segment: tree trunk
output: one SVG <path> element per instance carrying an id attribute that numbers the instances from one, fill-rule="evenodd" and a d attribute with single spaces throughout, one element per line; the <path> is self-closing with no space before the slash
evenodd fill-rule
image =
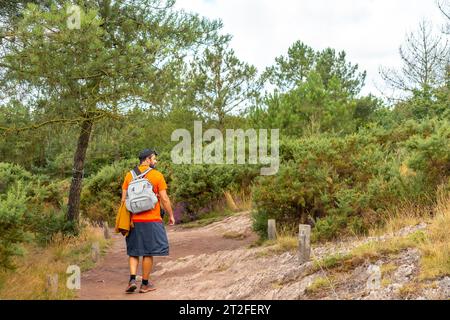
<path id="1" fill-rule="evenodd" d="M 82 122 L 80 135 L 79 135 L 77 148 L 74 156 L 73 175 L 70 190 L 68 204 L 67 220 L 71 221 L 78 221 L 79 217 L 79 210 L 82 182 L 84 171 L 84 166 L 85 162 L 86 154 L 93 125 L 93 120 L 87 119 Z"/>

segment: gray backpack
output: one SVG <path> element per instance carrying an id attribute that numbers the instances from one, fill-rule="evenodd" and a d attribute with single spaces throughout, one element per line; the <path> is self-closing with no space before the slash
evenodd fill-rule
<path id="1" fill-rule="evenodd" d="M 153 169 L 150 168 L 141 174 L 139 170 L 136 166 L 131 172 L 133 178 L 129 185 L 127 190 L 126 205 L 127 210 L 134 214 L 137 214 L 154 209 L 158 201 L 157 197 L 153 190 L 153 187 L 150 181 L 144 177 Z"/>

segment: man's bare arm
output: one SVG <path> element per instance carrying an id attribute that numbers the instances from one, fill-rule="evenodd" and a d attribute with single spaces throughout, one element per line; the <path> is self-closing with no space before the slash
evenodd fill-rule
<path id="1" fill-rule="evenodd" d="M 122 196 L 121 203 L 124 203 L 126 200 L 127 190 L 122 190 Z"/>
<path id="2" fill-rule="evenodd" d="M 171 203 L 168 195 L 166 190 L 163 190 L 159 191 L 159 194 L 162 206 L 163 206 L 164 210 L 168 212 L 170 219 L 170 223 L 172 226 L 175 222 Z"/>

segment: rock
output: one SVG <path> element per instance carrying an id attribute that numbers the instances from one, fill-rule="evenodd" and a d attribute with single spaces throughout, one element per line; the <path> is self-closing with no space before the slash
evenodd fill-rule
<path id="1" fill-rule="evenodd" d="M 381 291 L 371 291 L 368 295 L 362 298 L 362 300 L 386 300 L 386 298 Z"/>
<path id="2" fill-rule="evenodd" d="M 399 282 L 403 282 L 401 283 L 407 282 L 409 278 L 412 274 L 415 268 L 415 266 L 413 265 L 401 265 L 396 271 L 394 274 L 393 278 L 397 280 Z"/>
<path id="3" fill-rule="evenodd" d="M 442 295 L 444 299 L 446 299 L 450 298 L 450 277 L 446 277 L 440 281 L 439 282 L 439 287 Z"/>
<path id="4" fill-rule="evenodd" d="M 395 234 L 398 236 L 406 236 L 415 232 L 426 229 L 427 225 L 426 223 L 420 223 L 419 225 L 413 226 L 408 226 L 402 229 Z"/>
<path id="5" fill-rule="evenodd" d="M 389 294 L 398 294 L 399 290 L 403 287 L 403 285 L 398 283 L 393 283 L 388 286 L 385 291 Z"/>

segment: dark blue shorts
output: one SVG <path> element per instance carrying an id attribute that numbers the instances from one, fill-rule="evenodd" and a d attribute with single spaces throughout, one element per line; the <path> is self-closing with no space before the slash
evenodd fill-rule
<path id="1" fill-rule="evenodd" d="M 135 257 L 158 256 L 169 256 L 169 244 L 164 224 L 161 222 L 135 222 L 134 227 L 126 238 L 127 250 L 127 255 Z"/>

